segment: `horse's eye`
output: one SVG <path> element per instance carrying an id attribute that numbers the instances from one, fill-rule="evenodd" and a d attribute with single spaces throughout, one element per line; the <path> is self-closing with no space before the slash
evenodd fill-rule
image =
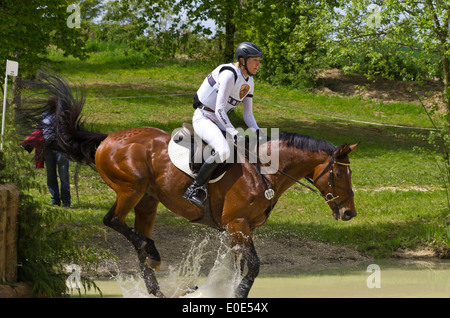
<path id="1" fill-rule="evenodd" d="M 342 179 L 343 177 L 343 175 L 339 173 L 337 173 L 336 176 L 338 179 Z"/>

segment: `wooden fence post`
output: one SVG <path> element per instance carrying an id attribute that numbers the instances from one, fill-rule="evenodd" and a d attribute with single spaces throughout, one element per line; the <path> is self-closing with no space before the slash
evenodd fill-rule
<path id="1" fill-rule="evenodd" d="M 17 264 L 18 260 L 17 257 L 18 227 L 19 192 L 18 188 L 13 184 L 0 184 L 0 282 L 17 282 Z"/>

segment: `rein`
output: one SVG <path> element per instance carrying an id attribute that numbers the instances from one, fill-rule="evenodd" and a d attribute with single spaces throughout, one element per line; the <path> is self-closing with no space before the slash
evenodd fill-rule
<path id="1" fill-rule="evenodd" d="M 331 202 L 334 203 L 336 208 L 338 208 L 347 201 L 355 195 L 352 190 L 348 190 L 341 187 L 336 186 L 334 183 L 333 164 L 337 164 L 346 166 L 350 166 L 350 163 L 344 163 L 336 161 L 334 157 L 330 156 L 329 164 L 324 169 L 314 180 L 305 177 L 305 179 L 313 185 L 315 184 L 318 179 L 324 175 L 329 168 L 329 180 L 327 186 L 320 192 L 310 186 L 305 184 L 286 173 L 278 169 L 277 170 L 278 172 L 294 181 L 304 187 L 310 190 L 325 199 L 326 204 Z M 336 188 L 348 192 L 349 196 L 344 200 L 339 203 L 335 202 L 340 196 L 335 196 L 334 191 Z M 329 187 L 331 187 L 331 192 L 324 194 Z M 274 167 L 269 164 L 269 166 Z"/>
<path id="2" fill-rule="evenodd" d="M 265 164 L 272 168 L 281 174 L 325 199 L 325 203 L 333 203 L 338 210 L 342 204 L 343 204 L 353 197 L 354 197 L 354 192 L 337 186 L 334 184 L 333 165 L 336 164 L 346 166 L 350 166 L 350 163 L 343 163 L 335 160 L 334 156 L 330 156 L 330 159 L 328 164 L 320 174 L 313 180 L 305 177 L 305 179 L 313 185 L 315 184 L 317 180 L 323 176 L 329 168 L 329 178 L 327 186 L 320 192 L 306 184 L 300 181 L 281 170 L 275 167 L 268 163 Z M 260 176 L 265 187 L 266 188 L 265 195 L 266 198 L 271 201 L 271 211 L 272 209 L 272 200 L 275 194 L 274 190 L 269 187 L 268 184 L 269 180 L 261 173 L 260 167 L 258 164 L 259 159 L 258 155 L 253 153 L 247 149 L 235 143 L 235 148 L 243 150 L 247 153 L 247 159 L 251 155 L 257 158 L 257 163 L 253 163 L 256 170 Z M 339 197 L 334 194 L 336 188 L 344 191 L 349 193 L 348 197 L 342 201 L 338 203 L 336 201 Z M 330 186 L 332 192 L 324 193 Z M 259 149 L 259 142 L 257 146 Z"/>

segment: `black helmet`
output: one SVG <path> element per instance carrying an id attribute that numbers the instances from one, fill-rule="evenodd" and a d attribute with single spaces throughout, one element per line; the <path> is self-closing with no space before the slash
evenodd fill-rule
<path id="1" fill-rule="evenodd" d="M 263 58 L 265 56 L 264 55 L 261 50 L 258 46 L 252 43 L 248 42 L 243 42 L 238 45 L 238 46 L 235 52 L 235 57 L 238 62 L 240 57 L 244 58 L 245 62 L 249 57 L 259 57 Z"/>
<path id="2" fill-rule="evenodd" d="M 252 43 L 248 42 L 243 42 L 238 45 L 238 46 L 235 53 L 235 57 L 238 62 L 245 67 L 245 69 L 250 76 L 251 76 L 255 75 L 248 70 L 247 65 L 247 59 L 251 57 L 257 57 L 264 58 L 264 55 L 261 50 L 258 46 Z M 244 58 L 244 63 L 243 63 L 239 60 L 241 57 Z"/>

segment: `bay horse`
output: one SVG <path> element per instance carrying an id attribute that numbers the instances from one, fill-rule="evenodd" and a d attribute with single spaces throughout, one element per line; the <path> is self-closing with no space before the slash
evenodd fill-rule
<path id="1" fill-rule="evenodd" d="M 58 103 L 56 128 L 59 145 L 72 160 L 87 164 L 94 163 L 101 177 L 116 192 L 116 201 L 104 217 L 104 224 L 124 235 L 136 249 L 148 292 L 158 297 L 164 297 L 159 287 L 154 271 L 159 269 L 162 260 L 151 236 L 155 223 L 158 203 L 162 203 L 169 210 L 190 221 L 199 219 L 204 212 L 181 197 L 185 190 L 191 183 L 192 179 L 173 165 L 168 154 L 168 145 L 172 135 L 160 129 L 151 127 L 141 127 L 122 130 L 108 134 L 94 132 L 84 126 L 81 114 L 85 98 L 74 97 L 67 81 L 56 75 L 41 72 L 40 80 L 51 94 L 57 97 Z M 236 297 L 247 297 L 253 283 L 259 272 L 260 262 L 253 241 L 255 230 L 265 224 L 271 210 L 282 194 L 300 179 L 309 178 L 330 206 L 334 218 L 346 221 L 357 215 L 353 197 L 349 156 L 358 144 L 335 146 L 329 142 L 309 136 L 290 133 L 280 133 L 278 140 L 269 140 L 261 146 L 270 148 L 272 143 L 278 142 L 279 154 L 279 164 L 277 173 L 264 175 L 275 194 L 271 202 L 263 195 L 266 189 L 256 168 L 247 161 L 233 164 L 219 182 L 209 184 L 211 211 L 214 221 L 220 228 L 230 233 L 232 245 L 242 255 L 242 259 L 247 265 L 247 272 L 235 292 Z M 133 208 L 135 213 L 135 226 L 130 228 L 125 221 L 126 217 Z"/>

